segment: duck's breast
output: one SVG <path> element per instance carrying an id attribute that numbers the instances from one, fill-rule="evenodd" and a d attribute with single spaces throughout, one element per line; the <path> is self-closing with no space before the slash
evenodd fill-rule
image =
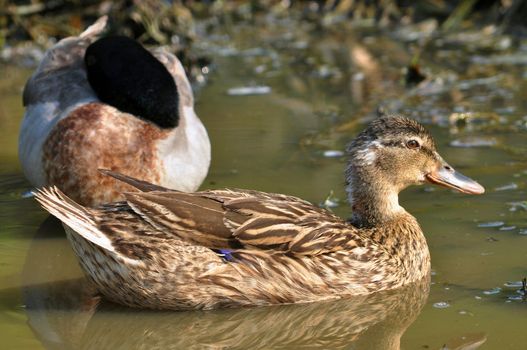
<path id="1" fill-rule="evenodd" d="M 155 48 L 152 53 L 167 69 L 172 76 L 176 84 L 179 98 L 179 127 L 166 138 L 158 143 L 158 153 L 163 162 L 163 170 L 160 185 L 170 188 L 188 192 L 197 190 L 207 175 L 211 159 L 211 146 L 207 131 L 194 110 L 194 99 L 192 89 L 183 67 L 178 58 L 162 48 Z"/>
<path id="2" fill-rule="evenodd" d="M 207 175 L 211 159 L 211 147 L 207 132 L 204 126 L 193 110 L 192 106 L 185 106 L 182 110 L 179 127 L 171 132 L 166 138 L 160 139 L 157 145 L 157 154 L 162 163 L 161 176 L 159 184 L 165 187 L 187 192 L 191 192 L 197 190 Z"/>
<path id="3" fill-rule="evenodd" d="M 80 203 L 91 206 L 101 203 L 123 199 L 121 192 L 133 190 L 129 186 L 100 173 L 98 169 L 109 169 L 154 183 L 160 183 L 163 163 L 158 151 L 158 143 L 169 136 L 171 131 L 158 128 L 153 124 L 99 102 L 93 102 L 74 109 L 68 116 L 57 123 L 43 144 L 42 151 L 43 174 L 47 183 L 57 185 L 61 190 Z"/>

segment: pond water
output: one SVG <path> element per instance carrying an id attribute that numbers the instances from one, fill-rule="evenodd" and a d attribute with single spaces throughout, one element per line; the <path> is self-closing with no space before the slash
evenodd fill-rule
<path id="1" fill-rule="evenodd" d="M 524 328 L 527 306 L 520 292 L 522 278 L 527 277 L 527 161 L 525 156 L 527 149 L 527 43 L 517 42 L 496 33 L 467 32 L 431 38 L 421 53 L 421 65 L 428 79 L 413 88 L 403 86 L 403 69 L 411 59 L 417 33 L 413 28 L 387 33 L 367 27 L 360 28 L 342 24 L 321 31 L 311 25 L 284 20 L 247 25 L 239 24 L 223 27 L 197 46 L 214 60 L 208 83 L 197 91 L 197 110 L 209 132 L 213 149 L 213 162 L 203 188 L 240 187 L 297 195 L 315 203 L 323 203 L 330 193 L 340 201 L 333 211 L 344 217 L 349 216 L 343 188 L 344 159 L 336 156 L 349 140 L 374 116 L 378 105 L 390 112 L 407 114 L 425 123 L 436 138 L 440 152 L 449 163 L 487 187 L 484 196 L 468 196 L 428 186 L 410 188 L 403 193 L 400 203 L 421 222 L 432 255 L 432 284 L 424 282 L 400 290 L 371 296 L 315 304 L 201 312 L 144 312 L 118 307 L 97 299 L 81 272 L 60 225 L 46 216 L 33 199 L 23 196 L 29 188 L 17 160 L 17 130 L 22 116 L 21 90 L 32 69 L 0 64 L 0 331 L 3 347 L 21 349 L 117 348 L 232 349 L 306 348 L 409 349 L 475 349 L 524 349 L 527 339 Z M 227 94 L 230 88 L 268 85 L 270 93 L 246 96 Z"/>

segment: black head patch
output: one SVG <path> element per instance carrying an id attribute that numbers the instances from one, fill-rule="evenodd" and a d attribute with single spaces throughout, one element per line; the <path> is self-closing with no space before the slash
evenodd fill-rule
<path id="1" fill-rule="evenodd" d="M 150 121 L 162 128 L 172 128 L 178 126 L 179 116 L 179 99 L 176 85 L 173 78 L 164 65 L 160 62 L 148 51 L 135 41 L 123 36 L 112 36 L 99 39 L 88 47 L 85 54 L 85 59 L 88 81 L 100 100 L 120 110 L 137 116 Z"/>

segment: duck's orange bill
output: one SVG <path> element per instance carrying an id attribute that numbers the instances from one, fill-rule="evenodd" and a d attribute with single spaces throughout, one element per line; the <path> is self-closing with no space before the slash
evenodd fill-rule
<path id="1" fill-rule="evenodd" d="M 430 173 L 426 175 L 427 180 L 432 183 L 457 190 L 457 191 L 468 194 L 482 194 L 486 191 L 480 184 L 473 180 L 456 171 L 448 165 L 444 165 L 437 170 Z"/>

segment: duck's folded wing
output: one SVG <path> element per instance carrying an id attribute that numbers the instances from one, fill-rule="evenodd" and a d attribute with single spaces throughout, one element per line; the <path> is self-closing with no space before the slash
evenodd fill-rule
<path id="1" fill-rule="evenodd" d="M 169 192 L 126 193 L 127 202 L 133 210 L 156 228 L 165 232 L 171 232 L 185 240 L 212 248 L 237 248 L 256 249 L 300 255 L 316 255 L 343 249 L 356 247 L 357 231 L 339 218 L 328 211 L 316 207 L 305 201 L 294 197 L 242 190 L 217 190 L 195 193 Z"/>

